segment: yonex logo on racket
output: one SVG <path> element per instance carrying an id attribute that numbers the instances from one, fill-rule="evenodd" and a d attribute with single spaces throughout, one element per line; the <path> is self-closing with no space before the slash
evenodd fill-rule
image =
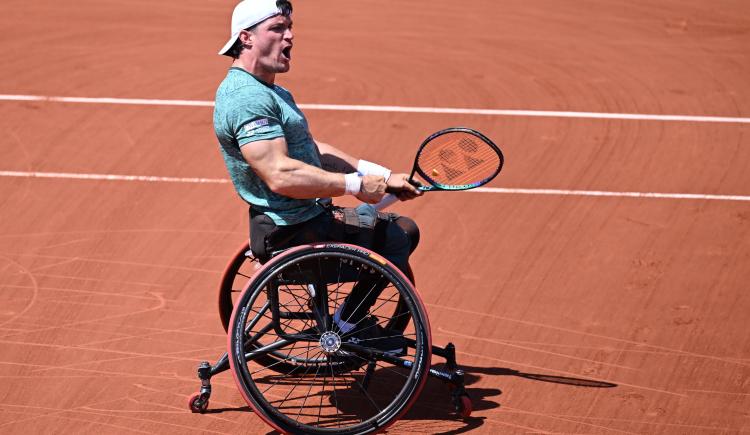
<path id="1" fill-rule="evenodd" d="M 460 163 L 456 157 L 456 152 L 451 149 L 441 149 L 438 154 L 441 161 L 442 173 L 450 180 L 460 177 L 466 172 L 449 165 L 454 165 Z M 461 138 L 457 145 L 461 152 L 466 168 L 470 170 L 484 163 L 484 159 L 472 157 L 468 154 L 476 153 L 479 147 L 476 143 L 466 138 Z M 441 172 L 434 168 L 430 173 L 431 178 L 440 178 Z"/>

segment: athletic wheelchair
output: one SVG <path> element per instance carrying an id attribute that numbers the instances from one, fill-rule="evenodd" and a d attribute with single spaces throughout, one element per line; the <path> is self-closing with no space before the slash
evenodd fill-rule
<path id="1" fill-rule="evenodd" d="M 230 369 L 242 396 L 259 417 L 282 433 L 327 434 L 364 434 L 382 431 L 405 413 L 416 400 L 428 377 L 432 376 L 448 383 L 454 409 L 462 418 L 468 418 L 472 410 L 472 403 L 464 387 L 464 372 L 457 367 L 454 346 L 450 343 L 444 348 L 433 346 L 426 311 L 413 285 L 413 276 L 408 277 L 377 253 L 361 247 L 339 243 L 325 243 L 304 245 L 279 252 L 262 267 L 252 255 L 246 242 L 238 250 L 224 271 L 219 288 L 219 313 L 228 337 L 228 351 L 213 365 L 205 361 L 198 366 L 198 377 L 201 381 L 200 391 L 189 398 L 188 405 L 192 412 L 201 413 L 207 411 L 211 392 L 211 377 Z M 383 351 L 376 343 L 382 336 L 353 336 L 339 328 L 333 317 L 357 284 L 373 294 L 367 315 L 368 327 L 390 335 L 404 344 L 400 352 Z M 442 369 L 431 368 L 432 355 L 443 357 L 446 362 Z"/>

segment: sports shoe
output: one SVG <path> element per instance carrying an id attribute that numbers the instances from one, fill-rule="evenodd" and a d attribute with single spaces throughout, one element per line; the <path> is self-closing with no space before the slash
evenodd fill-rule
<path id="1" fill-rule="evenodd" d="M 368 348 L 375 349 L 391 356 L 402 356 L 406 354 L 407 346 L 406 340 L 400 332 L 387 329 L 378 324 L 378 318 L 374 316 L 369 316 L 356 324 L 355 328 L 349 333 L 342 334 L 342 338 L 345 342 Z"/>

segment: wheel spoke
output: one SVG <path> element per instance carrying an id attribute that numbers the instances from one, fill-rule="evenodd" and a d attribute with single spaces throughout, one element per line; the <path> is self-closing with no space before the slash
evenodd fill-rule
<path id="1" fill-rule="evenodd" d="M 300 383 L 302 381 L 299 381 L 295 383 L 282 401 L 280 405 L 280 406 L 284 404 L 289 398 L 289 397 L 296 388 Z M 308 370 L 310 369 L 306 370 L 306 373 L 310 371 Z"/>
<path id="2" fill-rule="evenodd" d="M 299 369 L 306 367 L 305 374 L 309 373 L 309 370 L 316 366 L 310 366 L 296 365 L 288 374 L 292 374 Z M 265 393 L 278 384 L 283 378 L 280 376 L 278 377 L 277 377 L 275 381 L 264 390 L 263 389 L 263 393 Z M 317 354 L 322 356 L 322 352 L 318 352 Z M 319 366 L 317 366 L 316 371 L 319 370 Z M 309 349 L 308 351 L 308 357 L 309 355 Z"/>
<path id="3" fill-rule="evenodd" d="M 369 360 L 362 357 L 356 354 L 351 354 L 354 356 L 366 362 L 369 362 L 374 361 L 378 367 L 382 368 L 392 373 L 398 374 L 400 376 L 408 379 L 408 375 L 405 375 L 402 373 L 392 369 L 390 367 L 382 366 L 378 365 L 378 362 L 382 360 L 373 359 L 375 360 Z"/>
<path id="4" fill-rule="evenodd" d="M 296 421 L 300 421 L 299 418 L 301 413 L 305 406 L 305 405 L 314 385 L 314 382 L 310 382 L 310 387 L 309 385 L 308 391 L 303 400 L 303 402 L 299 410 L 295 419 Z M 317 365 L 315 366 L 316 368 L 315 376 L 316 378 L 318 374 L 321 367 L 321 365 Z M 322 355 L 322 352 L 318 352 L 318 355 Z"/>
<path id="5" fill-rule="evenodd" d="M 237 274 L 238 275 L 239 275 L 248 279 L 249 279 L 253 276 L 251 275 L 247 275 L 243 273 L 238 271 Z"/>
<path id="6" fill-rule="evenodd" d="M 377 286 L 381 279 L 379 279 L 375 281 L 373 285 L 367 293 L 361 300 L 354 310 L 352 310 L 350 314 L 345 321 L 346 322 L 348 323 L 351 319 L 354 314 L 360 308 L 364 302 L 370 296 Z"/>
<path id="7" fill-rule="evenodd" d="M 336 380 L 333 368 L 331 364 L 331 359 L 330 355 L 327 355 L 327 363 L 326 363 L 331 372 L 332 386 L 333 398 L 334 406 L 337 411 L 340 409 L 339 407 L 337 395 L 336 390 Z M 340 421 L 339 423 L 339 428 L 340 426 Z M 339 412 L 337 412 L 338 416 Z"/>
<path id="8" fill-rule="evenodd" d="M 287 357 L 267 366 L 265 366 L 253 372 L 251 372 L 251 374 L 255 374 L 268 369 L 281 363 L 282 363 L 291 358 L 299 356 L 305 353 L 305 351 L 303 351 L 296 355 L 292 356 L 287 356 Z M 317 345 L 308 345 L 307 348 L 315 347 Z M 285 340 L 281 340 L 276 342 L 277 343 Z M 264 346 L 267 347 L 269 346 Z"/>

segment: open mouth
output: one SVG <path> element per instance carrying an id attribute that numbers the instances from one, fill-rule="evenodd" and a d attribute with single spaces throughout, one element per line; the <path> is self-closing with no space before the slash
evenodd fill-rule
<path id="1" fill-rule="evenodd" d="M 291 54 L 292 46 L 288 46 L 282 50 L 282 55 L 285 59 L 290 60 L 291 58 Z"/>

